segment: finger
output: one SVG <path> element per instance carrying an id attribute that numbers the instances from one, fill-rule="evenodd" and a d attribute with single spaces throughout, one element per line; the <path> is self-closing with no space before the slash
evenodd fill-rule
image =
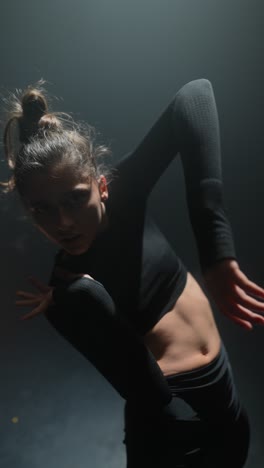
<path id="1" fill-rule="evenodd" d="M 252 322 L 264 325 L 264 317 L 247 309 L 240 304 L 236 304 L 236 307 L 239 313 L 243 318 L 244 319 L 248 320 L 251 322 Z"/>
<path id="2" fill-rule="evenodd" d="M 224 314 L 237 323 L 243 326 L 247 329 L 252 329 L 253 326 L 252 323 L 257 324 L 264 325 L 264 318 L 260 315 L 250 311 L 244 307 L 240 304 L 233 304 L 232 309 L 230 307 L 230 312 L 226 310 L 225 309 Z M 234 314 L 238 313 L 240 315 L 239 316 Z"/>
<path id="3" fill-rule="evenodd" d="M 36 294 L 23 291 L 18 290 L 17 292 L 16 290 L 16 295 L 23 297 L 25 297 L 32 298 L 36 296 Z"/>
<path id="4" fill-rule="evenodd" d="M 26 314 L 21 317 L 20 316 L 20 320 L 25 320 L 33 318 L 35 316 L 45 312 L 46 309 L 50 303 L 50 299 L 48 298 L 42 302 L 39 306 L 32 311 Z"/>
<path id="5" fill-rule="evenodd" d="M 33 299 L 19 300 L 15 301 L 15 305 L 21 305 L 25 306 L 32 305 L 37 305 L 41 302 L 41 298 L 37 298 Z"/>
<path id="6" fill-rule="evenodd" d="M 236 316 L 231 313 L 227 312 L 225 312 L 224 315 L 225 315 L 231 320 L 237 324 L 241 326 L 245 329 L 248 330 L 252 330 L 253 328 L 252 324 L 251 323 Z"/>
<path id="7" fill-rule="evenodd" d="M 21 318 L 20 316 L 20 320 L 27 320 L 34 317 L 35 316 L 41 313 L 38 311 L 33 311 L 29 313 L 24 315 Z"/>
<path id="8" fill-rule="evenodd" d="M 260 302 L 260 301 L 247 295 L 247 293 L 238 286 L 236 286 L 236 291 L 238 299 L 242 302 L 244 306 L 255 309 L 256 310 L 264 313 L 264 302 Z"/>
<path id="9" fill-rule="evenodd" d="M 258 296 L 264 299 L 264 289 L 252 281 L 240 270 L 239 271 L 237 274 L 238 285 L 243 289 L 245 289 L 250 293 Z"/>
<path id="10" fill-rule="evenodd" d="M 41 307 L 39 307 L 30 312 L 26 314 L 24 314 L 21 318 L 20 316 L 20 320 L 27 320 L 36 316 L 37 315 L 41 314 L 43 311 Z"/>
<path id="11" fill-rule="evenodd" d="M 231 320 L 237 324 L 248 330 L 251 330 L 253 327 L 251 323 L 247 320 L 236 315 L 235 314 L 234 310 L 235 306 L 235 304 L 232 305 L 228 307 L 228 305 L 225 307 L 220 309 L 222 313 L 226 316 Z"/>
<path id="12" fill-rule="evenodd" d="M 41 281 L 36 278 L 32 276 L 31 276 L 28 278 L 32 284 L 38 288 L 41 292 L 45 293 L 49 291 L 50 287 L 43 283 Z"/>
<path id="13" fill-rule="evenodd" d="M 259 286 L 256 284 L 250 281 L 248 281 L 246 287 L 246 288 L 248 292 L 261 298 L 264 299 L 264 289 Z"/>

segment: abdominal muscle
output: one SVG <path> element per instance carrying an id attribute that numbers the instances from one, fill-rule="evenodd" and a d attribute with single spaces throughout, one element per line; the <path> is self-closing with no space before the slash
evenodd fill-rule
<path id="1" fill-rule="evenodd" d="M 215 323 L 212 310 L 209 301 L 194 277 L 188 271 L 186 285 L 181 295 L 177 300 L 172 309 L 162 317 L 159 321 L 144 337 L 144 341 L 152 353 L 165 376 L 191 370 L 209 363 L 216 357 L 220 349 L 221 339 Z"/>

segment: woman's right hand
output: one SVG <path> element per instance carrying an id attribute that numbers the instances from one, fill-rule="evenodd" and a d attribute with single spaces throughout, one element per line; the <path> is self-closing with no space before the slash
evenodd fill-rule
<path id="1" fill-rule="evenodd" d="M 15 301 L 15 304 L 21 306 L 36 306 L 32 311 L 22 316 L 19 320 L 26 320 L 31 318 L 37 315 L 45 312 L 49 306 L 54 304 L 52 293 L 55 287 L 48 286 L 32 276 L 28 278 L 33 285 L 39 290 L 39 293 L 35 294 L 23 291 L 16 291 L 16 295 L 23 297 L 25 298 L 22 300 Z M 66 285 L 75 280 L 84 277 L 93 280 L 91 276 L 85 273 L 73 273 L 61 267 L 57 266 L 54 269 L 54 275 L 57 279 L 63 280 Z"/>
<path id="2" fill-rule="evenodd" d="M 20 290 L 16 291 L 16 295 L 24 298 L 23 300 L 19 300 L 15 301 L 15 304 L 21 306 L 36 306 L 32 311 L 22 316 L 19 320 L 27 320 L 39 314 L 44 313 L 51 304 L 54 304 L 52 294 L 54 287 L 48 286 L 37 279 L 31 276 L 29 278 L 30 282 L 40 291 L 37 293 L 31 293 Z"/>

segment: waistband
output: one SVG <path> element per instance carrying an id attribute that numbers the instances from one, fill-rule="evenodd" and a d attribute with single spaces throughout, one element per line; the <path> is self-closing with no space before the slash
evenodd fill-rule
<path id="1" fill-rule="evenodd" d="M 231 368 L 227 353 L 223 342 L 221 342 L 220 350 L 216 357 L 209 363 L 195 369 L 171 375 L 165 377 L 171 389 L 180 389 L 181 390 L 207 386 L 217 382 L 223 377 L 227 370 L 231 371 Z"/>
<path id="2" fill-rule="evenodd" d="M 210 413 L 218 414 L 219 416 L 228 414 L 235 421 L 238 417 L 241 410 L 241 404 L 234 381 L 233 375 L 227 352 L 223 343 L 221 341 L 221 346 L 218 355 L 209 363 L 196 369 L 165 377 L 172 393 L 173 397 L 177 397 L 182 398 L 198 410 L 204 408 L 210 417 Z"/>

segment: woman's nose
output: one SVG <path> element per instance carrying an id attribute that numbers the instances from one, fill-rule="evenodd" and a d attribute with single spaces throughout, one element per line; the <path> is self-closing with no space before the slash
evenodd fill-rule
<path id="1" fill-rule="evenodd" d="M 74 221 L 73 214 L 68 210 L 64 207 L 59 207 L 58 212 L 58 223 L 60 226 L 67 227 L 74 226 L 75 222 Z"/>

